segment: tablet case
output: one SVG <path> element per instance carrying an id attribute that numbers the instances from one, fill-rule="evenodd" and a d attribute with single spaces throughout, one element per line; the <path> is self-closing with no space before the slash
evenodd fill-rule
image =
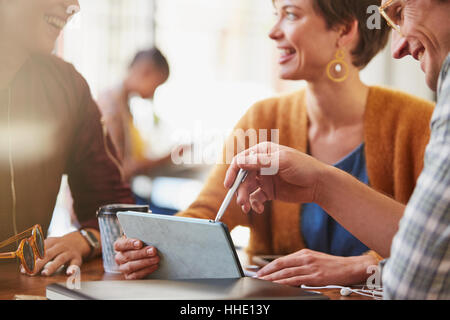
<path id="1" fill-rule="evenodd" d="M 153 246 L 157 248 L 160 261 L 158 270 L 147 277 L 150 279 L 172 280 L 177 279 L 215 279 L 238 278 L 243 277 L 243 272 L 227 227 L 222 223 L 209 220 L 135 212 L 119 212 L 117 215 L 122 228 L 127 237 L 141 240 L 144 244 Z"/>

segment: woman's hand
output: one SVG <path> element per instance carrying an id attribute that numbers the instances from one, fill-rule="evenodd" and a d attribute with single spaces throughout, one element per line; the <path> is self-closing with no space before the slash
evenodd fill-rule
<path id="1" fill-rule="evenodd" d="M 268 142 L 264 142 L 253 147 L 235 156 L 226 174 L 224 185 L 227 189 L 232 186 L 240 168 L 249 171 L 248 175 L 237 191 L 237 203 L 241 206 L 243 211 L 247 213 L 252 209 L 258 213 L 262 213 L 264 209 L 264 202 L 272 200 L 279 200 L 289 202 L 313 202 L 317 197 L 320 182 L 320 178 L 326 166 L 326 165 L 307 155 L 294 149 Z M 267 173 L 263 172 L 265 168 Z"/>
<path id="2" fill-rule="evenodd" d="M 87 257 L 90 253 L 91 249 L 89 245 L 82 235 L 77 231 L 68 234 L 62 237 L 50 237 L 46 239 L 44 243 L 46 252 L 44 259 L 37 259 L 34 273 L 32 275 L 40 274 L 46 276 L 51 276 L 63 266 L 67 266 L 66 274 L 70 275 L 74 273 L 77 267 L 81 267 L 83 261 L 83 257 Z M 21 272 L 26 273 L 22 266 Z"/>
<path id="3" fill-rule="evenodd" d="M 125 278 L 128 280 L 141 279 L 154 272 L 158 269 L 158 264 L 160 260 L 156 248 L 149 246 L 144 247 L 142 241 L 134 239 L 129 239 L 124 237 L 117 240 L 114 244 L 114 248 L 117 253 L 115 257 L 115 260 L 119 267 L 120 272 L 124 274 Z"/>
<path id="4" fill-rule="evenodd" d="M 334 256 L 311 250 L 304 249 L 287 256 L 275 260 L 257 272 L 258 278 L 283 284 L 294 286 L 306 285 L 313 286 L 339 285 L 344 286 L 364 283 L 370 275 L 367 268 L 372 265 L 377 265 L 377 261 L 374 257 L 367 255 L 352 257 L 342 257 Z"/>

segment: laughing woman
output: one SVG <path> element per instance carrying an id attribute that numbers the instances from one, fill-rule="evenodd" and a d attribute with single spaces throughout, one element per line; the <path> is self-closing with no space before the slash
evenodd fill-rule
<path id="1" fill-rule="evenodd" d="M 78 7 L 78 0 L 0 0 L 0 241 L 15 235 L 36 224 L 40 224 L 45 233 L 49 227 L 61 182 L 62 175 L 67 174 L 74 202 L 74 209 L 82 228 L 86 229 L 87 239 L 78 230 L 64 236 L 45 240 L 46 255 L 42 259 L 38 259 L 31 273 L 49 276 L 62 266 L 68 267 L 68 274 L 76 269 L 68 266 L 80 266 L 82 262 L 100 253 L 99 233 L 95 213 L 99 206 L 117 202 L 132 203 L 131 192 L 122 181 L 119 167 L 111 156 L 114 152 L 109 138 L 103 135 L 99 110 L 91 96 L 87 83 L 72 66 L 51 54 L 58 36 L 68 20 Z M 16 247 L 1 249 L 15 251 Z M 107 152 L 108 143 L 112 154 Z"/>
<path id="2" fill-rule="evenodd" d="M 368 86 L 361 81 L 359 73 L 386 44 L 389 31 L 387 25 L 378 30 L 370 30 L 366 27 L 367 7 L 380 4 L 380 0 L 274 0 L 277 20 L 269 35 L 280 51 L 280 78 L 288 80 L 306 80 L 306 88 L 291 94 L 262 101 L 254 105 L 238 123 L 235 129 L 279 129 L 279 143 L 307 153 L 323 162 L 341 168 L 372 187 L 406 203 L 411 195 L 423 165 L 424 150 L 429 138 L 429 122 L 433 109 L 433 104 L 407 94 L 376 86 Z M 246 216 L 233 200 L 222 220 L 232 229 L 239 225 L 250 227 L 251 234 L 248 252 L 252 255 L 294 255 L 294 264 L 283 264 L 286 259 L 280 259 L 278 263 L 283 272 L 275 273 L 265 279 L 293 285 L 323 285 L 332 284 L 349 285 L 363 282 L 371 275 L 366 272 L 369 266 L 376 265 L 382 257 L 362 243 L 335 221 L 321 208 L 314 204 L 301 205 L 274 201 L 268 204 L 261 215 L 251 211 Z M 180 216 L 213 219 L 228 191 L 222 185 L 228 165 L 216 165 L 198 199 Z M 139 254 L 128 251 L 130 240 L 119 240 L 115 246 L 120 252 L 116 257 L 128 278 L 141 277 L 152 270 L 149 259 L 133 260 L 137 257 L 145 257 L 145 252 Z"/>

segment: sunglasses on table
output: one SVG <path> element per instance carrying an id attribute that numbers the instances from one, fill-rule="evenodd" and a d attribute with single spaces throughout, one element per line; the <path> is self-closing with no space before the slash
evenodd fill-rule
<path id="1" fill-rule="evenodd" d="M 19 260 L 27 273 L 32 274 L 35 268 L 35 265 L 37 258 L 43 259 L 45 255 L 45 251 L 44 238 L 41 226 L 40 225 L 36 225 L 31 228 L 0 243 L 0 249 L 22 239 L 18 247 L 17 251 L 14 252 L 0 253 L 0 259 L 19 259 Z"/>

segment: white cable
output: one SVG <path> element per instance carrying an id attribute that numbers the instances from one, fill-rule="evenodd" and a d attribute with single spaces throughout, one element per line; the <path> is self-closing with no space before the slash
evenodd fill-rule
<path id="1" fill-rule="evenodd" d="M 378 290 L 368 290 L 360 289 L 356 289 L 357 291 L 371 294 L 379 296 L 383 296 L 383 292 L 382 289 Z"/>
<path id="2" fill-rule="evenodd" d="M 377 300 L 381 299 L 382 294 L 383 296 L 382 290 L 372 290 L 354 289 L 350 289 L 352 288 L 336 285 L 331 285 L 315 287 L 311 286 L 301 285 L 301 288 L 308 290 L 327 289 L 340 289 L 340 294 L 343 296 L 347 296 L 353 293 L 364 296 L 367 296 Z"/>
<path id="3" fill-rule="evenodd" d="M 8 153 L 10 172 L 10 178 L 12 197 L 12 210 L 13 226 L 14 234 L 17 235 L 18 233 L 17 229 L 16 212 L 16 207 L 17 201 L 15 183 L 15 176 L 13 158 L 12 151 L 12 147 L 11 124 L 11 104 L 12 98 L 11 87 L 8 87 L 8 102 L 7 109 L 8 131 Z"/>
<path id="4" fill-rule="evenodd" d="M 301 288 L 306 289 L 313 289 L 311 290 L 318 289 L 341 289 L 346 287 L 335 285 L 331 285 L 319 287 L 315 287 L 311 286 L 301 285 Z"/>
<path id="5" fill-rule="evenodd" d="M 364 296 L 370 297 L 377 300 L 381 299 L 381 297 L 376 296 L 372 293 L 364 293 L 366 292 L 361 290 L 348 288 L 344 288 L 342 289 L 341 290 L 341 294 L 344 296 L 348 296 L 352 293 L 353 293 Z"/>

